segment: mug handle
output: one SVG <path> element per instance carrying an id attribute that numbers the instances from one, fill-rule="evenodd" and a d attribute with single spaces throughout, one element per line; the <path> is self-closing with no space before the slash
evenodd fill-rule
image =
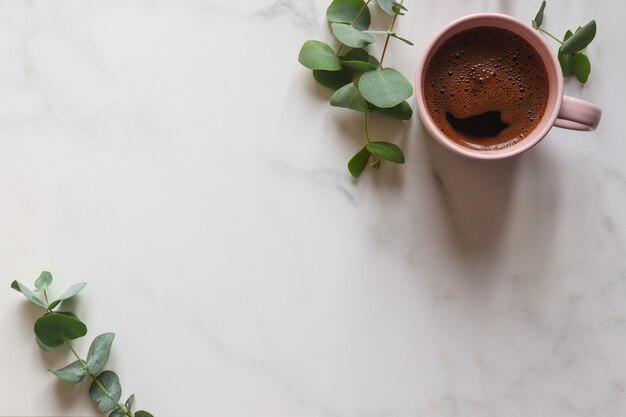
<path id="1" fill-rule="evenodd" d="M 596 129 L 600 121 L 602 112 L 599 107 L 589 102 L 565 95 L 563 98 L 560 110 L 554 125 L 558 127 L 574 130 L 585 131 L 591 131 Z"/>

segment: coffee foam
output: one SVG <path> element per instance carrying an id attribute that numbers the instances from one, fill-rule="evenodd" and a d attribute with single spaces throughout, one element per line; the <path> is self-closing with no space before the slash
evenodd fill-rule
<path id="1" fill-rule="evenodd" d="M 446 136 L 467 147 L 478 149 L 499 149 L 519 142 L 537 127 L 546 108 L 549 90 L 547 72 L 539 55 L 526 41 L 514 33 L 504 29 L 492 27 L 483 27 L 460 32 L 444 42 L 431 58 L 426 71 L 423 88 L 427 108 L 435 124 Z M 500 112 L 501 120 L 508 126 L 494 137 L 472 137 L 456 130 L 446 121 L 446 113 L 450 113 L 458 120 L 494 111 Z"/>

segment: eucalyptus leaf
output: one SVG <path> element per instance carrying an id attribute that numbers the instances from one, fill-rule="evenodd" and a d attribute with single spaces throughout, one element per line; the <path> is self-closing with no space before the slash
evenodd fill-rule
<path id="1" fill-rule="evenodd" d="M 363 0 L 334 0 L 327 9 L 326 16 L 329 21 L 335 23 L 344 23 L 353 24 L 356 29 L 364 30 L 369 28 L 371 18 L 369 10 L 366 4 Z"/>
<path id="2" fill-rule="evenodd" d="M 566 77 L 573 75 L 572 63 L 572 59 L 575 54 L 562 54 L 562 48 L 559 48 L 557 56 L 558 60 L 560 64 L 563 76 Z"/>
<path id="3" fill-rule="evenodd" d="M 10 286 L 17 291 L 22 293 L 28 300 L 37 305 L 43 308 L 47 308 L 46 304 L 32 291 L 27 287 L 18 281 L 14 280 Z"/>
<path id="4" fill-rule="evenodd" d="M 48 352 L 55 350 L 55 347 L 51 347 L 46 345 L 37 337 L 36 338 L 36 342 L 37 344 L 43 351 Z"/>
<path id="5" fill-rule="evenodd" d="M 596 34 L 596 23 L 594 19 L 587 24 L 578 30 L 570 37 L 564 41 L 561 47 L 563 54 L 572 54 L 581 51 L 586 48 L 589 44 L 594 38 Z"/>
<path id="6" fill-rule="evenodd" d="M 35 287 L 36 291 L 43 291 L 47 290 L 50 286 L 53 280 L 51 273 L 47 271 L 43 271 L 40 275 L 35 282 Z"/>
<path id="7" fill-rule="evenodd" d="M 349 51 L 343 56 L 340 58 L 344 61 L 360 61 L 367 62 L 371 64 L 376 68 L 380 65 L 377 59 L 369 54 L 367 51 L 361 48 L 354 48 Z"/>
<path id="8" fill-rule="evenodd" d="M 126 416 L 125 412 L 119 408 L 117 408 L 112 411 L 111 412 L 108 417 L 121 417 Z"/>
<path id="9" fill-rule="evenodd" d="M 116 402 L 121 398 L 121 387 L 118 376 L 112 371 L 104 371 L 95 379 L 102 384 L 108 393 L 109 395 L 106 394 L 94 380 L 89 389 L 89 395 L 92 400 L 98 403 L 98 407 L 101 412 L 107 412 L 116 408 Z"/>
<path id="10" fill-rule="evenodd" d="M 367 165 L 367 164 L 371 156 L 370 152 L 365 146 L 360 150 L 352 157 L 348 163 L 348 167 L 349 171 L 354 178 L 358 178 Z"/>
<path id="11" fill-rule="evenodd" d="M 346 108 L 361 112 L 370 112 L 371 110 L 363 97 L 362 97 L 354 83 L 350 83 L 337 90 L 330 98 L 330 104 L 333 106 Z"/>
<path id="12" fill-rule="evenodd" d="M 47 369 L 52 373 L 62 380 L 66 382 L 73 383 L 80 383 L 84 378 L 87 374 L 87 370 L 79 361 L 75 361 L 63 368 L 56 370 Z"/>
<path id="13" fill-rule="evenodd" d="M 391 143 L 385 142 L 369 142 L 366 146 L 367 150 L 372 153 L 377 155 L 384 159 L 397 163 L 404 163 L 405 161 L 404 155 L 400 148 L 396 145 Z"/>
<path id="14" fill-rule="evenodd" d="M 131 411 L 134 400 L 135 395 L 133 394 L 131 395 L 130 395 L 128 399 L 127 399 L 125 403 L 125 407 L 126 407 L 128 411 Z"/>
<path id="15" fill-rule="evenodd" d="M 299 62 L 306 67 L 315 70 L 319 70 L 336 71 L 342 68 L 339 59 L 330 46 L 323 42 L 315 40 L 308 40 L 303 45 L 300 51 L 298 59 Z"/>
<path id="16" fill-rule="evenodd" d="M 87 329 L 86 325 L 77 319 L 66 315 L 54 313 L 50 313 L 41 317 L 35 322 L 34 329 L 36 336 L 40 339 L 43 344 L 50 347 L 54 347 L 62 345 L 66 339 L 75 339 L 83 336 L 87 333 Z"/>
<path id="17" fill-rule="evenodd" d="M 391 68 L 384 69 L 365 72 L 360 78 L 358 84 L 358 88 L 361 94 L 368 102 L 373 104 L 378 107 L 387 108 L 397 105 L 412 95 L 413 89 L 409 81 L 399 72 Z"/>
<path id="18" fill-rule="evenodd" d="M 105 333 L 96 337 L 93 341 L 89 349 L 86 361 L 89 372 L 95 374 L 99 373 L 104 367 L 109 357 L 111 348 L 115 335 L 114 333 Z"/>
<path id="19" fill-rule="evenodd" d="M 346 45 L 355 48 L 362 48 L 372 43 L 376 40 L 368 34 L 362 32 L 349 24 L 343 23 L 331 23 L 331 29 L 333 34 L 337 40 Z"/>
<path id="20" fill-rule="evenodd" d="M 373 63 L 362 61 L 358 61 L 354 60 L 352 61 L 342 61 L 342 65 L 361 71 L 368 71 L 375 70 L 377 67 L 372 64 Z"/>
<path id="21" fill-rule="evenodd" d="M 57 306 L 62 302 L 67 300 L 73 297 L 81 291 L 86 285 L 86 283 L 78 283 L 73 285 L 67 290 L 58 297 L 52 302 L 50 304 L 49 309 L 53 309 Z"/>
<path id="22" fill-rule="evenodd" d="M 314 70 L 313 75 L 314 79 L 321 85 L 332 90 L 336 90 L 353 81 L 355 73 L 353 69 L 345 67 L 338 71 L 334 71 Z"/>
<path id="23" fill-rule="evenodd" d="M 403 102 L 395 106 L 388 108 L 373 107 L 374 112 L 390 117 L 401 120 L 410 120 L 412 116 L 413 112 L 412 108 L 407 101 L 403 101 Z"/>
<path id="24" fill-rule="evenodd" d="M 540 27 L 543 21 L 544 14 L 544 10 L 546 5 L 546 1 L 544 0 L 541 5 L 540 8 L 535 17 L 532 21 L 532 27 L 536 29 Z"/>
<path id="25" fill-rule="evenodd" d="M 572 69 L 574 74 L 578 81 L 584 84 L 587 81 L 591 71 L 591 66 L 590 62 L 588 58 L 584 53 L 578 53 L 573 56 L 572 61 Z"/>
<path id="26" fill-rule="evenodd" d="M 396 0 L 376 0 L 377 3 L 380 8 L 387 14 L 391 16 L 395 16 L 395 12 L 393 7 L 396 2 L 394 1 Z"/>
<path id="27" fill-rule="evenodd" d="M 155 417 L 150 413 L 149 412 L 142 410 L 138 410 L 140 411 L 135 412 L 134 417 Z"/>

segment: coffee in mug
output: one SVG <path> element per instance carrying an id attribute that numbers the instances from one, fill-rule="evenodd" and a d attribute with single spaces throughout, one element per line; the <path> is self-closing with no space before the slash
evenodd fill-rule
<path id="1" fill-rule="evenodd" d="M 479 27 L 460 32 L 445 41 L 434 54 L 426 69 L 424 92 L 427 108 L 435 124 L 447 137 L 464 146 L 475 149 L 498 149 L 516 144 L 527 136 L 537 127 L 545 111 L 549 92 L 546 69 L 536 50 L 520 36 L 506 29 L 494 27 Z"/>

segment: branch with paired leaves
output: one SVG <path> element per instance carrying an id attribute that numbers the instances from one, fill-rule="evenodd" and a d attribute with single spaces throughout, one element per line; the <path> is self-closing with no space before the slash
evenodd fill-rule
<path id="1" fill-rule="evenodd" d="M 387 30 L 369 30 L 371 17 L 369 7 L 370 0 L 334 0 L 327 9 L 326 14 L 332 33 L 340 44 L 336 52 L 327 44 L 317 40 L 306 41 L 300 51 L 298 59 L 301 64 L 312 70 L 314 79 L 321 85 L 335 91 L 330 98 L 330 105 L 364 113 L 364 127 L 365 145 L 352 158 L 348 164 L 349 171 L 356 179 L 368 165 L 378 169 L 382 159 L 397 163 L 404 163 L 405 159 L 403 152 L 397 145 L 384 141 L 371 141 L 368 128 L 368 114 L 375 113 L 402 120 L 409 120 L 414 112 L 406 101 L 413 93 L 412 85 L 401 73 L 391 67 L 383 67 L 383 63 L 390 39 L 395 38 L 413 46 L 411 42 L 397 35 L 393 30 L 397 17 L 407 10 L 402 4 L 404 0 L 375 0 L 380 9 L 392 18 Z M 365 48 L 376 41 L 374 36 L 384 36 L 384 46 L 379 60 L 369 54 Z"/>
<path id="2" fill-rule="evenodd" d="M 588 57 L 583 52 L 595 37 L 596 33 L 596 23 L 594 19 L 582 27 L 578 27 L 575 32 L 567 30 L 562 41 L 558 38 L 541 28 L 543 22 L 544 12 L 546 5 L 546 1 L 544 0 L 541 5 L 539 10 L 532 22 L 533 28 L 549 36 L 560 44 L 558 52 L 558 58 L 564 78 L 573 75 L 583 84 L 587 81 L 591 71 L 591 65 Z"/>
<path id="3" fill-rule="evenodd" d="M 110 412 L 109 417 L 154 417 L 149 412 L 141 410 L 132 413 L 134 394 L 129 397 L 122 405 L 119 401 L 121 397 L 121 387 L 118 376 L 111 370 L 103 370 L 108 359 L 115 333 L 105 333 L 98 336 L 94 339 L 89 349 L 86 359 L 81 358 L 69 341 L 87 335 L 87 327 L 74 313 L 67 311 L 57 311 L 59 305 L 75 296 L 85 287 L 86 283 L 75 284 L 50 303 L 47 292 L 51 286 L 53 278 L 50 272 L 43 271 L 34 283 L 34 291 L 18 281 L 12 281 L 11 287 L 25 296 L 29 301 L 45 310 L 44 314 L 35 322 L 34 329 L 37 344 L 42 350 L 49 352 L 60 346 L 66 345 L 77 359 L 65 367 L 57 370 L 48 370 L 63 381 L 76 384 L 82 382 L 87 375 L 93 380 L 89 390 L 89 397 L 97 403 L 100 412 Z M 43 299 L 37 293 L 43 294 Z"/>

